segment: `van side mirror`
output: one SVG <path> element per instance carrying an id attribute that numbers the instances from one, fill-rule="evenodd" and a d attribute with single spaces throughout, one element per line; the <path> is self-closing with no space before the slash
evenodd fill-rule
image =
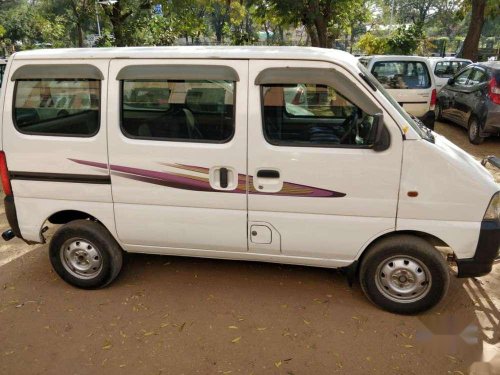
<path id="1" fill-rule="evenodd" d="M 449 78 L 447 82 L 448 85 L 453 85 L 455 81 L 454 78 Z"/>
<path id="2" fill-rule="evenodd" d="M 390 135 L 387 129 L 384 124 L 383 117 L 383 113 L 378 113 L 372 116 L 374 117 L 372 126 L 374 130 L 375 134 L 375 139 L 373 145 L 373 150 L 377 152 L 385 151 L 389 148 L 390 144 Z"/>

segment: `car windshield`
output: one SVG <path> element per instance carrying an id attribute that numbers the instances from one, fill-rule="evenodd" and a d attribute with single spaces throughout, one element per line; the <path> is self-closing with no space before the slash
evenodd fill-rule
<path id="1" fill-rule="evenodd" d="M 370 82 L 371 82 L 373 86 L 377 88 L 382 94 L 392 105 L 401 115 L 405 120 L 422 138 L 431 142 L 434 142 L 434 137 L 429 129 L 420 121 L 414 117 L 409 115 L 395 99 L 391 96 L 374 76 L 360 63 L 357 64 L 359 68 Z"/>
<path id="2" fill-rule="evenodd" d="M 457 61 L 451 60 L 449 61 L 443 61 L 437 62 L 435 68 L 434 72 L 437 77 L 444 78 L 450 78 L 457 74 L 461 69 L 470 64 L 468 61 Z"/>

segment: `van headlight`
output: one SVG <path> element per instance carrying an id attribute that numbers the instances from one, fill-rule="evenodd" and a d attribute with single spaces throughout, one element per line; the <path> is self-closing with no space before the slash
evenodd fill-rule
<path id="1" fill-rule="evenodd" d="M 492 221 L 496 221 L 495 220 L 500 222 L 500 191 L 496 193 L 495 193 L 492 198 L 484 216 L 484 220 Z"/>

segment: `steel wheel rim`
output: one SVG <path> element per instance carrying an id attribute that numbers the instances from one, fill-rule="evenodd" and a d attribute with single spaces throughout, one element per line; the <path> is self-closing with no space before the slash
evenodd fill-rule
<path id="1" fill-rule="evenodd" d="M 93 244 L 90 241 L 78 238 L 73 238 L 66 241 L 60 248 L 60 259 L 65 269 L 72 275 L 81 279 L 91 279 L 98 275 L 102 269 L 103 265 L 101 251 Z"/>
<path id="2" fill-rule="evenodd" d="M 375 275 L 375 283 L 379 291 L 386 297 L 395 302 L 402 303 L 411 303 L 423 299 L 428 293 L 432 284 L 432 278 L 429 270 L 425 264 L 415 258 L 409 256 L 399 255 L 385 260 L 378 265 Z"/>

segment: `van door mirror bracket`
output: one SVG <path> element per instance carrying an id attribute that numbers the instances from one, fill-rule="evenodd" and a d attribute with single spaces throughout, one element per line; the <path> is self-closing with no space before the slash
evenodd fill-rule
<path id="1" fill-rule="evenodd" d="M 390 142 L 390 136 L 388 131 L 384 124 L 383 117 L 383 113 L 378 113 L 374 115 L 373 125 L 375 134 L 375 139 L 373 145 L 373 150 L 377 152 L 385 151 L 389 148 Z"/>

